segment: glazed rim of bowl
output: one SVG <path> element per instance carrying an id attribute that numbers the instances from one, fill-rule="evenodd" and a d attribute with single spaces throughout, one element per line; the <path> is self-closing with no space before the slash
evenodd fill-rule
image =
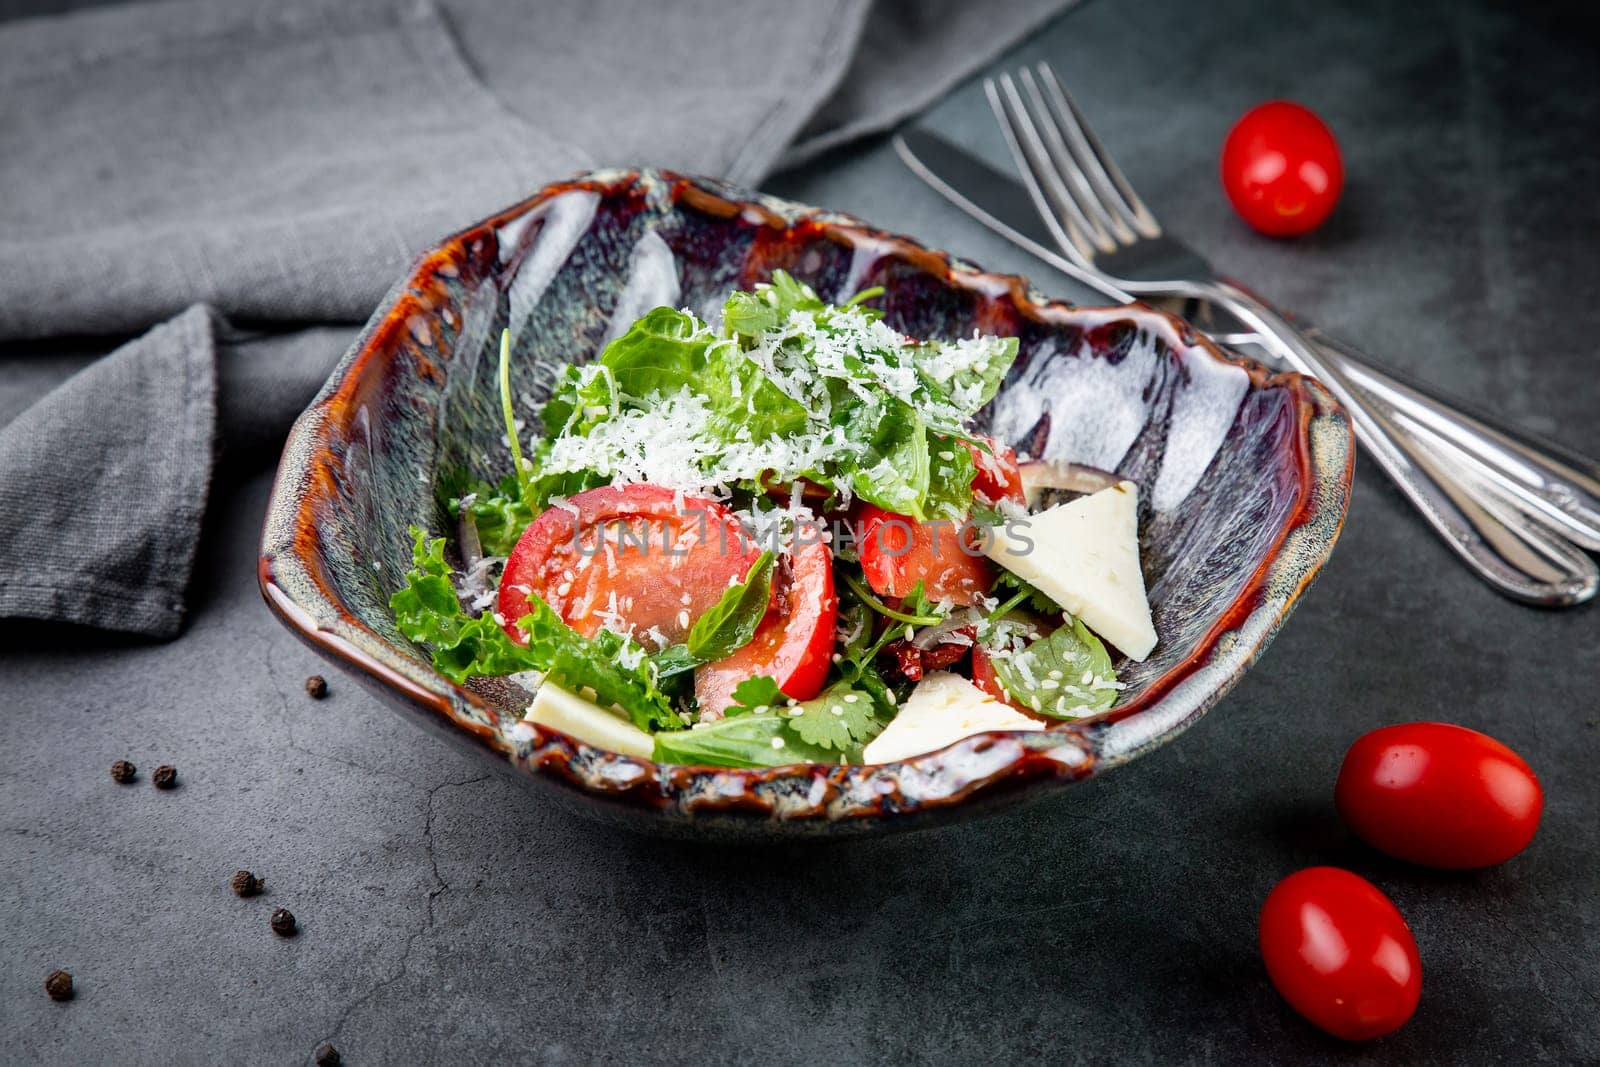
<path id="1" fill-rule="evenodd" d="M 665 171 L 624 170 L 592 173 L 548 186 L 522 202 L 451 237 L 423 257 L 389 296 L 290 433 L 273 489 L 258 564 L 260 586 L 269 605 L 301 639 L 381 693 L 408 703 L 429 719 L 526 772 L 622 805 L 687 817 L 715 813 L 772 819 L 861 820 L 915 813 L 1044 780 L 1068 784 L 1118 765 L 1178 735 L 1213 707 L 1264 648 L 1328 558 L 1345 516 L 1354 454 L 1347 419 L 1335 399 L 1316 381 L 1219 350 L 1180 319 L 1140 305 L 1087 310 L 1044 298 L 1019 276 L 989 273 L 906 238 L 876 230 L 855 219 Z M 639 184 L 666 189 L 670 202 L 721 217 L 741 216 L 762 226 L 788 228 L 802 221 L 849 249 L 870 245 L 875 254 L 902 258 L 947 285 L 1013 300 L 1019 314 L 1048 325 L 1115 320 L 1133 322 L 1186 358 L 1196 355 L 1244 369 L 1254 388 L 1285 388 L 1293 401 L 1298 499 L 1274 546 L 1188 656 L 1131 699 L 1099 715 L 1031 730 L 981 733 L 903 762 L 875 765 L 804 765 L 743 769 L 660 764 L 603 750 L 500 712 L 477 691 L 450 683 L 413 647 L 401 647 L 372 630 L 349 610 L 320 551 L 320 514 L 339 507 L 340 460 L 327 448 L 332 431 L 346 429 L 357 419 L 368 384 L 379 380 L 418 321 L 431 315 L 440 278 L 455 277 L 464 263 L 494 253 L 502 226 L 571 190 L 615 194 Z"/>

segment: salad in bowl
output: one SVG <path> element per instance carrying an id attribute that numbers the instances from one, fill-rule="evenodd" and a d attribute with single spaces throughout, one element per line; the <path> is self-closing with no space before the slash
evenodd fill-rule
<path id="1" fill-rule="evenodd" d="M 732 293 L 709 321 L 684 308 L 654 307 L 615 335 L 593 362 L 563 367 L 541 405 L 513 395 L 509 335 L 502 335 L 498 382 L 512 469 L 450 477 L 439 493 L 455 530 L 411 529 L 413 565 L 389 601 L 399 632 L 427 649 L 437 670 L 455 682 L 498 677 L 526 696 L 525 719 L 601 749 L 664 764 L 738 768 L 898 762 L 991 730 L 1030 730 L 1111 710 L 1122 691 L 1117 662 L 1145 660 L 1157 643 L 1139 560 L 1138 485 L 1089 468 L 1035 461 L 974 430 L 971 418 L 994 397 L 1018 353 L 1017 339 L 976 334 L 957 340 L 918 340 L 886 326 L 869 288 L 836 306 L 779 269 L 770 282 Z"/>

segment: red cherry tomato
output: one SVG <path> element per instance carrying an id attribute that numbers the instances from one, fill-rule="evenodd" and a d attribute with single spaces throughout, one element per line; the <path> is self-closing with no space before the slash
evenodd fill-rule
<path id="1" fill-rule="evenodd" d="M 1335 802 L 1343 819 L 1357 836 L 1381 851 L 1407 861 L 1437 868 L 1468 869 L 1500 863 L 1524 849 L 1534 837 L 1543 809 L 1543 789 L 1528 764 L 1504 744 L 1482 733 L 1451 724 L 1422 722 L 1384 727 L 1363 735 L 1348 750 L 1337 781 Z"/>
<path id="2" fill-rule="evenodd" d="M 529 596 L 537 593 L 577 632 L 591 637 L 614 612 L 648 646 L 681 641 L 692 622 L 717 602 L 731 583 L 742 581 L 761 552 L 744 534 L 738 520 L 717 502 L 683 495 L 657 485 L 638 484 L 589 490 L 541 514 L 523 533 L 507 562 L 500 585 L 498 607 L 506 631 L 519 642 L 526 639 L 514 623 L 528 612 Z"/>
<path id="3" fill-rule="evenodd" d="M 897 598 L 909 595 L 920 581 L 925 597 L 936 602 L 945 597 L 958 606 L 971 606 L 988 593 L 996 576 L 992 564 L 980 553 L 981 531 L 949 521 L 925 523 L 863 503 L 856 514 L 856 549 L 867 584 L 881 596 Z"/>
<path id="4" fill-rule="evenodd" d="M 817 543 L 798 546 L 773 583 L 779 590 L 776 609 L 768 613 L 751 641 L 724 659 L 702 666 L 695 673 L 696 698 L 702 709 L 723 710 L 732 703 L 732 691 L 740 682 L 757 675 L 771 676 L 786 695 L 797 700 L 811 699 L 822 689 L 830 666 L 836 631 L 837 603 L 832 574 L 832 554 L 826 545 Z"/>
<path id="5" fill-rule="evenodd" d="M 987 438 L 988 450 L 966 443 L 974 462 L 975 474 L 972 484 L 973 493 L 981 502 L 993 505 L 1005 499 L 1024 504 L 1026 499 L 1019 466 L 1013 449 Z"/>
<path id="6" fill-rule="evenodd" d="M 1294 1009 L 1317 1026 L 1338 1037 L 1354 1041 L 1377 1037 L 1397 1029 L 1412 1016 L 1421 993 L 1421 968 L 1414 937 L 1396 907 L 1380 890 L 1355 874 L 1337 868 L 1313 867 L 1294 873 L 1283 880 L 1269 893 L 1260 914 L 1259 937 L 1263 959 L 1273 984 Z"/>
<path id="7" fill-rule="evenodd" d="M 1272 236 L 1290 236 L 1312 231 L 1328 217 L 1339 199 L 1343 182 L 1343 166 L 1337 142 L 1328 127 L 1308 108 L 1286 101 L 1276 101 L 1256 106 L 1239 119 L 1225 139 L 1220 167 L 1224 188 L 1236 211 L 1251 227 Z"/>

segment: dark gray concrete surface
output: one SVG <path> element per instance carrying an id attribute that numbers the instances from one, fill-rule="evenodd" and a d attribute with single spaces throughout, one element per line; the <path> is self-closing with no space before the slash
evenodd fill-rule
<path id="1" fill-rule="evenodd" d="M 529 792 L 402 722 L 334 672 L 327 701 L 307 700 L 301 682 L 323 666 L 269 617 L 255 590 L 254 551 L 269 475 L 229 476 L 217 489 L 186 635 L 160 646 L 29 624 L 0 628 L 0 1059 L 21 1062 L 298 1063 L 330 1039 L 350 1063 L 1151 1060 L 1501 1062 L 1600 1061 L 1600 699 L 1600 614 L 1519 608 L 1475 583 L 1364 460 L 1344 537 L 1327 572 L 1270 650 L 1227 701 L 1180 741 L 1114 774 L 1017 814 L 919 835 L 808 850 L 699 848 L 610 835 L 543 809 Z M 1389 361 L 1598 455 L 1600 293 L 1600 51 L 1578 12 L 1449 5 L 1191 5 L 1092 3 L 1040 35 L 1011 60 L 1050 58 L 1161 216 L 1235 273 Z M 1332 783 L 1345 746 L 1369 727 L 1438 718 L 1486 730 L 1523 752 L 1547 787 L 1545 823 L 1532 849 L 1496 870 L 1439 875 L 1382 859 L 1349 839 L 1331 808 Z M 1412 923 L 1425 967 L 1423 1003 L 1403 1031 L 1366 1047 L 1338 1044 L 1295 1017 L 1267 983 L 1254 946 L 1258 904 L 1281 875 L 1320 862 L 1346 866 L 1377 881 Z M 1251 103 L 1278 95 L 1314 105 L 1342 137 L 1350 179 L 1341 210 L 1321 234 L 1292 244 L 1255 238 L 1230 213 L 1213 174 L 1228 123 Z M 773 191 L 847 211 L 994 266 L 1051 277 L 916 186 L 881 142 L 771 181 Z M 1004 150 L 971 86 L 935 109 L 928 122 L 1000 160 Z M 226 883 L 239 866 L 266 876 L 267 896 L 240 901 Z M 77 999 L 52 1004 L 42 981 L 57 966 L 75 973 Z M 266 919 L 280 905 L 300 917 L 298 938 L 275 938 Z M 147 776 L 162 761 L 178 766 L 182 788 L 158 793 Z M 115 786 L 106 770 L 120 756 L 140 764 L 138 784 Z"/>

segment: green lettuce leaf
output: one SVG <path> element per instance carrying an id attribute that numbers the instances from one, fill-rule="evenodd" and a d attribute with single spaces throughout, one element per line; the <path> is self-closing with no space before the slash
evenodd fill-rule
<path id="1" fill-rule="evenodd" d="M 536 596 L 529 599 L 533 610 L 517 622 L 528 636 L 527 646 L 516 643 L 490 615 L 472 616 L 465 611 L 450 580 L 451 569 L 443 557 L 444 539 L 428 539 L 425 532 L 413 526 L 413 568 L 406 573 L 407 584 L 392 595 L 389 606 L 403 635 L 430 648 L 434 667 L 457 683 L 473 676 L 499 676 L 526 671 L 539 671 L 571 691 L 592 690 L 597 704 L 619 706 L 641 730 L 682 730 L 684 724 L 661 689 L 642 648 L 622 636 L 603 630 L 588 640 L 571 629 L 550 606 Z M 631 660 L 640 666 L 631 670 L 621 665 Z"/>
<path id="2" fill-rule="evenodd" d="M 551 395 L 541 410 L 541 418 L 547 440 L 565 434 L 586 436 L 596 424 L 619 413 L 621 403 L 620 386 L 610 368 L 598 363 L 583 365 L 567 365 L 559 374 L 552 388 Z"/>
<path id="3" fill-rule="evenodd" d="M 618 388 L 628 397 L 639 399 L 675 393 L 695 383 L 706 369 L 707 351 L 717 337 L 693 316 L 669 307 L 657 307 L 636 321 L 627 332 L 610 343 L 598 361 L 613 374 Z"/>

